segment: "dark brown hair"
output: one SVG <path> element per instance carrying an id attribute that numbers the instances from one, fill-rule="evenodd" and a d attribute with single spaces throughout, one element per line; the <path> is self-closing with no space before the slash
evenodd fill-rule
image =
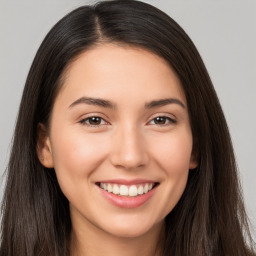
<path id="1" fill-rule="evenodd" d="M 232 145 L 227 125 L 215 91 L 202 60 L 192 41 L 178 24 L 163 12 L 148 4 L 130 0 L 120 0 L 118 1 L 104 1 L 92 6 L 83 6 L 71 12 L 54 26 L 43 41 L 36 55 L 27 78 L 19 111 L 10 159 L 7 171 L 8 175 L 2 209 L 3 211 L 0 256 L 15 256 L 19 255 L 34 256 L 69 256 L 69 239 L 72 226 L 69 214 L 69 205 L 58 184 L 54 170 L 45 169 L 39 162 L 36 151 L 38 122 L 48 124 L 54 101 L 60 87 L 65 69 L 69 63 L 81 53 L 98 43 L 113 42 L 144 48 L 164 58 L 177 74 L 182 84 L 187 100 L 194 142 L 194 150 L 199 160 L 199 165 L 195 170 L 190 170 L 188 182 L 182 197 L 171 213 L 166 218 L 166 231 L 164 241 L 164 255 L 187 256 L 236 256 L 255 255 L 241 193 Z"/>

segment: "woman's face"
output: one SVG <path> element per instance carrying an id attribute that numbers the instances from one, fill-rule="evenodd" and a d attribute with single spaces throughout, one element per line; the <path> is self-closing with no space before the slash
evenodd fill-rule
<path id="1" fill-rule="evenodd" d="M 50 127 L 46 136 L 39 136 L 39 155 L 45 159 L 41 162 L 47 167 L 54 167 L 60 187 L 70 203 L 70 210 L 73 227 L 84 228 L 88 227 L 121 237 L 133 237 L 140 236 L 162 225 L 165 217 L 174 208 L 184 191 L 187 181 L 189 169 L 195 168 L 197 164 L 192 155 L 192 137 L 186 100 L 179 80 L 166 61 L 154 54 L 142 49 L 126 46 L 120 46 L 112 44 L 105 44 L 93 48 L 83 53 L 71 64 L 66 72 L 65 81 L 55 101 L 50 122 Z"/>

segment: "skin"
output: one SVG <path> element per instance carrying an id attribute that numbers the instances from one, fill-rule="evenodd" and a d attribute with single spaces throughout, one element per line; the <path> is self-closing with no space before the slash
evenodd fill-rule
<path id="1" fill-rule="evenodd" d="M 158 254 L 160 245 L 159 241 L 164 227 L 164 219 L 177 203 L 181 196 L 186 186 L 189 171 L 197 166 L 197 162 L 192 153 L 193 140 L 190 126 L 186 100 L 180 81 L 167 62 L 158 56 L 143 49 L 128 46 L 112 44 L 100 44 L 83 53 L 73 62 L 69 66 L 66 72 L 64 84 L 56 98 L 52 112 L 49 130 L 42 124 L 39 125 L 38 153 L 41 163 L 46 167 L 55 169 L 60 187 L 70 203 L 70 212 L 72 224 L 72 255 L 143 255 L 148 256 Z M 159 183 L 153 195 L 146 203 L 138 207 L 127 209 L 112 204 L 100 192 L 96 182 L 117 178 L 129 180 L 134 179 L 149 179 Z M 100 98 L 108 101 L 115 106 L 111 108 L 83 103 L 73 104 L 82 97 Z M 171 103 L 160 106 L 145 108 L 145 104 L 153 101 L 169 98 L 178 100 L 183 104 Z M 93 116 L 100 117 L 99 125 L 89 125 Z M 156 118 L 160 116 L 167 116 L 159 123 Z"/>

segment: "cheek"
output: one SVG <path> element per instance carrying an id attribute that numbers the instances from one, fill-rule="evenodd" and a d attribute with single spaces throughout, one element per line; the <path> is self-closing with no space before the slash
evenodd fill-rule
<path id="1" fill-rule="evenodd" d="M 163 174 L 161 198 L 158 202 L 159 204 L 164 205 L 162 215 L 164 218 L 173 209 L 180 199 L 183 193 L 186 186 L 189 172 L 189 167 L 191 155 L 192 147 L 192 137 L 189 133 L 175 134 L 173 133 L 161 139 L 156 143 L 153 151 L 151 151 L 155 157 L 155 161 L 160 168 Z"/>
<path id="2" fill-rule="evenodd" d="M 105 158 L 107 154 L 107 141 L 103 145 L 101 136 L 96 134 L 88 136 L 80 128 L 79 131 L 71 130 L 71 132 L 63 130 L 59 133 L 55 135 L 53 143 L 53 158 L 54 166 L 60 185 L 63 184 L 63 186 L 72 184 L 72 181 L 81 180 L 85 177 L 90 178 L 90 174 L 94 171 L 96 167 L 100 165 Z"/>
<path id="3" fill-rule="evenodd" d="M 160 165 L 167 175 L 178 175 L 184 171 L 188 172 L 191 158 L 192 146 L 192 134 L 185 132 L 183 133 L 174 133 L 161 137 L 151 143 L 154 144 L 154 147 L 151 147 L 151 154 L 154 155 L 159 167 Z"/>

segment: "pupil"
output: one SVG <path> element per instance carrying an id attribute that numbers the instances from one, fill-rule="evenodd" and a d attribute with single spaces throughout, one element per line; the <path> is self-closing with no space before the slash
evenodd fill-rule
<path id="1" fill-rule="evenodd" d="M 92 117 L 89 119 L 89 123 L 93 125 L 99 125 L 101 120 L 99 117 Z"/>
<path id="2" fill-rule="evenodd" d="M 166 120 L 166 118 L 164 117 L 159 117 L 155 118 L 155 123 L 158 124 L 165 124 Z"/>

